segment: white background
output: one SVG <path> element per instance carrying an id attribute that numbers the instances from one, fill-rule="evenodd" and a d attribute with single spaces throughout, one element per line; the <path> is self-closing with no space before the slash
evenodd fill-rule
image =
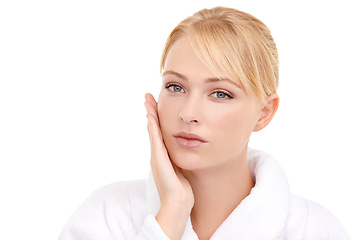
<path id="1" fill-rule="evenodd" d="M 250 146 L 268 151 L 276 157 L 286 172 L 293 192 L 322 204 L 339 218 L 351 237 L 355 238 L 353 218 L 355 214 L 354 173 L 354 82 L 355 44 L 354 29 L 355 18 L 353 2 L 344 0 L 330 1 L 251 1 L 247 0 L 219 1 L 99 1 L 81 0 L 41 1 L 37 0 L 27 1 L 5 0 L 0 3 L 0 233 L 0 239 L 57 239 L 61 229 L 72 213 L 91 192 L 104 185 L 112 182 L 146 177 L 149 170 L 149 146 L 144 105 L 144 93 L 151 92 L 157 97 L 160 88 L 159 59 L 166 37 L 178 22 L 202 8 L 220 5 L 236 8 L 251 13 L 268 25 L 272 32 L 278 47 L 280 56 L 280 87 L 281 105 L 273 122 L 264 130 L 253 135 Z"/>

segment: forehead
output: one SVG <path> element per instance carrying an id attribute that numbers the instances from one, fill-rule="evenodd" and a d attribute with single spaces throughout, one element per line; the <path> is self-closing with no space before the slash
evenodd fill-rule
<path id="1" fill-rule="evenodd" d="M 164 72 L 175 72 L 183 75 L 189 78 L 205 78 L 220 77 L 225 78 L 225 76 L 219 74 L 218 76 L 211 71 L 196 53 L 193 48 L 187 36 L 185 36 L 175 42 L 170 49 L 167 56 L 164 68 Z"/>
<path id="2" fill-rule="evenodd" d="M 225 81 L 230 83 L 238 87 L 238 88 L 242 88 L 240 82 L 233 80 L 224 74 L 219 72 L 217 74 L 211 71 L 209 67 L 203 62 L 201 58 L 196 52 L 192 46 L 188 36 L 184 36 L 173 44 L 168 53 L 164 67 L 163 76 L 172 76 L 177 77 L 184 80 L 195 79 L 202 79 L 209 83 L 214 82 Z"/>

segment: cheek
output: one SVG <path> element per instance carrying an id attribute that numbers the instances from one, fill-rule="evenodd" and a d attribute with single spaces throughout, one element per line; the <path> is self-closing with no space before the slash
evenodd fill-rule
<path id="1" fill-rule="evenodd" d="M 218 145 L 228 147 L 240 147 L 248 142 L 250 136 L 254 128 L 255 124 L 255 116 L 246 109 L 236 109 L 230 110 L 230 109 L 225 111 L 213 114 L 211 113 L 209 118 L 210 120 L 209 124 L 213 130 L 214 134 L 216 134 L 216 141 L 218 138 Z"/>
<path id="2" fill-rule="evenodd" d="M 174 105 L 174 102 L 169 98 L 162 96 L 159 97 L 158 106 L 158 114 L 161 127 L 161 129 L 163 132 L 167 131 L 167 128 L 172 125 L 174 119 L 176 119 L 178 115 L 178 107 L 176 103 Z"/>

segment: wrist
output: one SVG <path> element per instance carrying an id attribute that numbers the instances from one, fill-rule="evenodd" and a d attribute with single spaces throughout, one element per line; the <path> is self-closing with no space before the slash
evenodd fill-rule
<path id="1" fill-rule="evenodd" d="M 157 216 L 156 214 L 156 219 L 159 224 L 165 233 L 170 239 L 175 240 L 180 240 L 185 230 L 187 221 L 190 215 L 191 209 L 191 208 L 186 207 L 186 204 L 177 203 L 173 202 L 175 203 L 171 203 L 162 205 L 158 212 Z"/>

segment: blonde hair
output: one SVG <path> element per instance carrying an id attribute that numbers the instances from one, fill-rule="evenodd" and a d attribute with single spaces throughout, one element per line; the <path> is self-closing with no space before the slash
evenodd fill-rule
<path id="1" fill-rule="evenodd" d="M 195 52 L 211 71 L 217 76 L 223 74 L 240 84 L 245 91 L 249 94 L 253 94 L 259 99 L 264 102 L 267 97 L 277 91 L 279 74 L 278 67 L 279 63 L 276 45 L 272 37 L 269 29 L 259 20 L 251 15 L 235 9 L 222 7 L 218 7 L 210 9 L 204 9 L 187 18 L 178 24 L 168 37 L 162 54 L 160 70 L 163 71 L 168 53 L 173 44 L 182 37 L 187 35 Z"/>

